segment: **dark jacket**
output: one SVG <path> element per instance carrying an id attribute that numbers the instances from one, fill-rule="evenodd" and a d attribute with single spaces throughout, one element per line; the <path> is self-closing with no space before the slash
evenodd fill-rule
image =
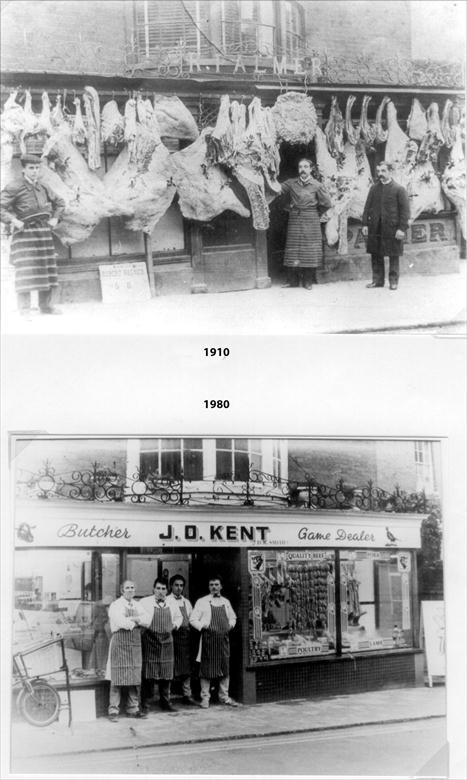
<path id="1" fill-rule="evenodd" d="M 376 254 L 380 252 L 385 256 L 403 255 L 403 241 L 395 239 L 396 230 L 407 231 L 410 212 L 409 198 L 405 189 L 394 181 L 385 184 L 379 182 L 371 186 L 365 205 L 361 224 L 368 227 L 367 251 L 371 254 Z M 379 241 L 381 236 L 381 246 Z"/>
<path id="2" fill-rule="evenodd" d="M 62 198 L 55 195 L 41 183 L 33 184 L 23 177 L 8 184 L 2 191 L 0 195 L 0 221 L 9 224 L 14 217 L 23 221 L 39 213 L 55 217 L 59 219 L 65 209 L 65 202 Z"/>

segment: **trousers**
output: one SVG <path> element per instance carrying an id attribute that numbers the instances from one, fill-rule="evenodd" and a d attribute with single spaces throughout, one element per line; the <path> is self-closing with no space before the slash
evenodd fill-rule
<path id="1" fill-rule="evenodd" d="M 299 287 L 301 282 L 303 286 L 317 283 L 316 272 L 316 268 L 287 267 L 287 281 L 290 286 Z"/>
<path id="2" fill-rule="evenodd" d="M 384 256 L 380 254 L 371 254 L 372 274 L 373 278 L 372 280 L 375 285 L 384 286 L 385 280 L 385 269 Z M 389 255 L 389 281 L 397 284 L 399 279 L 399 255 Z"/>
<path id="3" fill-rule="evenodd" d="M 51 305 L 52 301 L 52 290 L 39 290 L 38 293 L 39 307 L 41 311 L 48 309 Z M 31 303 L 31 296 L 30 292 L 18 292 L 17 297 L 18 311 L 26 311 L 30 309 Z"/>
<path id="4" fill-rule="evenodd" d="M 157 679 L 159 696 L 159 705 L 163 710 L 170 704 L 171 684 L 171 680 Z M 141 688 L 141 706 L 142 710 L 148 710 L 149 700 L 153 697 L 155 680 L 143 678 Z"/>
<path id="5" fill-rule="evenodd" d="M 219 698 L 220 702 L 225 703 L 229 698 L 229 676 L 219 678 Z M 201 700 L 204 701 L 209 702 L 210 698 L 210 680 L 206 678 L 200 677 L 201 696 Z"/>
<path id="6" fill-rule="evenodd" d="M 127 697 L 126 710 L 128 714 L 135 714 L 139 709 L 139 698 L 137 686 L 119 686 L 111 684 L 110 687 L 108 714 L 111 715 L 118 715 L 121 701 L 122 689 L 125 688 L 127 692 Z"/>

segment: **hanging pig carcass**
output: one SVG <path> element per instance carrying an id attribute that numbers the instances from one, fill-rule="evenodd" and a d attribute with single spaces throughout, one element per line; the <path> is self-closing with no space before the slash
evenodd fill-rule
<path id="1" fill-rule="evenodd" d="M 199 132 L 195 121 L 191 113 L 188 109 L 178 97 L 174 95 L 171 96 L 158 94 L 154 94 L 153 104 L 154 112 L 160 131 L 161 137 L 168 137 L 176 139 L 184 139 L 192 141 L 196 140 L 199 136 Z"/>
<path id="2" fill-rule="evenodd" d="M 455 126 L 455 139 L 451 150 L 449 162 L 442 176 L 442 188 L 445 195 L 456 206 L 456 215 L 460 229 L 465 240 L 467 238 L 466 221 L 466 175 L 465 154 L 462 142 L 460 125 Z"/>

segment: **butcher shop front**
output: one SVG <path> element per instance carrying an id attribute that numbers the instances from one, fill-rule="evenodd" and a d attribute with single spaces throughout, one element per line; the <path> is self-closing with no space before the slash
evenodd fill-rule
<path id="1" fill-rule="evenodd" d="M 207 592 L 208 578 L 218 574 L 223 578 L 223 590 L 239 618 L 231 637 L 231 694 L 246 703 L 317 696 L 423 684 L 423 656 L 418 644 L 419 630 L 416 554 L 420 547 L 421 506 L 411 503 L 411 511 L 394 512 L 329 510 L 277 509 L 258 506 L 218 507 L 157 506 L 124 501 L 30 500 L 17 499 L 16 518 L 14 648 L 63 635 L 74 695 L 88 696 L 88 705 L 102 715 L 107 711 L 108 683 L 103 679 L 109 643 L 108 606 L 118 593 L 119 583 L 127 577 L 135 581 L 137 598 L 150 594 L 155 576 L 167 578 L 178 572 L 186 578 L 186 594 L 192 602 Z M 195 666 L 192 682 L 195 694 L 199 683 Z M 139 482 L 133 494 L 142 496 Z"/>

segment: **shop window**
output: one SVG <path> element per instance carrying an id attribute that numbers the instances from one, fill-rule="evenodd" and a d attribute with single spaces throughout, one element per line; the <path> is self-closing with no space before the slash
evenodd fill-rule
<path id="1" fill-rule="evenodd" d="M 334 551 L 311 551 L 295 550 L 281 551 L 269 550 L 251 551 L 247 552 L 250 580 L 250 593 L 249 650 L 250 662 L 254 663 L 291 657 L 319 656 L 334 654 L 336 645 L 335 604 L 335 574 Z"/>
<path id="2" fill-rule="evenodd" d="M 159 221 L 156 225 L 151 235 L 151 241 L 153 253 L 181 252 L 185 252 L 185 242 L 184 221 L 179 207 L 177 203 L 173 203 Z"/>
<path id="3" fill-rule="evenodd" d="M 281 457 L 280 442 L 276 440 L 273 443 L 273 456 L 272 460 L 273 466 L 273 475 L 277 480 L 281 480 L 282 471 L 281 468 Z"/>
<path id="4" fill-rule="evenodd" d="M 201 0 L 186 0 L 182 2 L 175 0 L 166 1 L 160 0 L 137 0 L 134 5 L 134 19 L 135 41 L 137 52 L 141 58 L 155 56 L 162 50 L 173 49 L 187 50 L 195 53 L 209 55 L 211 51 L 209 39 L 216 36 L 216 30 L 212 28 L 214 20 L 209 20 L 213 13 L 209 7 L 212 3 Z"/>
<path id="5" fill-rule="evenodd" d="M 247 244 L 251 246 L 254 242 L 254 231 L 250 219 L 241 217 L 231 211 L 226 211 L 209 222 L 201 225 L 202 238 L 204 247 L 219 247 L 231 245 Z"/>
<path id="6" fill-rule="evenodd" d="M 258 443 L 251 442 L 246 439 L 216 439 L 216 479 L 226 481 L 239 481 L 246 482 L 249 478 L 250 470 L 261 470 L 262 458 Z"/>
<path id="7" fill-rule="evenodd" d="M 188 481 L 198 481 L 203 479 L 203 462 L 202 439 L 171 439 L 167 438 L 144 442 L 140 454 L 140 468 L 143 476 L 154 475 L 179 480 L 183 474 L 184 479 Z"/>
<path id="8" fill-rule="evenodd" d="M 341 608 L 342 652 L 356 652 L 412 646 L 411 589 L 411 556 L 410 552 L 370 551 L 342 551 L 341 556 Z"/>
<path id="9" fill-rule="evenodd" d="M 110 637 L 110 629 L 108 619 L 108 605 L 119 595 L 120 571 L 118 554 L 94 552 L 89 550 L 26 550 L 15 553 L 15 579 L 13 641 L 14 651 L 19 651 L 29 645 L 63 637 L 65 641 L 65 653 L 72 681 L 104 676 Z M 30 675 L 41 674 L 40 654 L 30 654 Z"/>

